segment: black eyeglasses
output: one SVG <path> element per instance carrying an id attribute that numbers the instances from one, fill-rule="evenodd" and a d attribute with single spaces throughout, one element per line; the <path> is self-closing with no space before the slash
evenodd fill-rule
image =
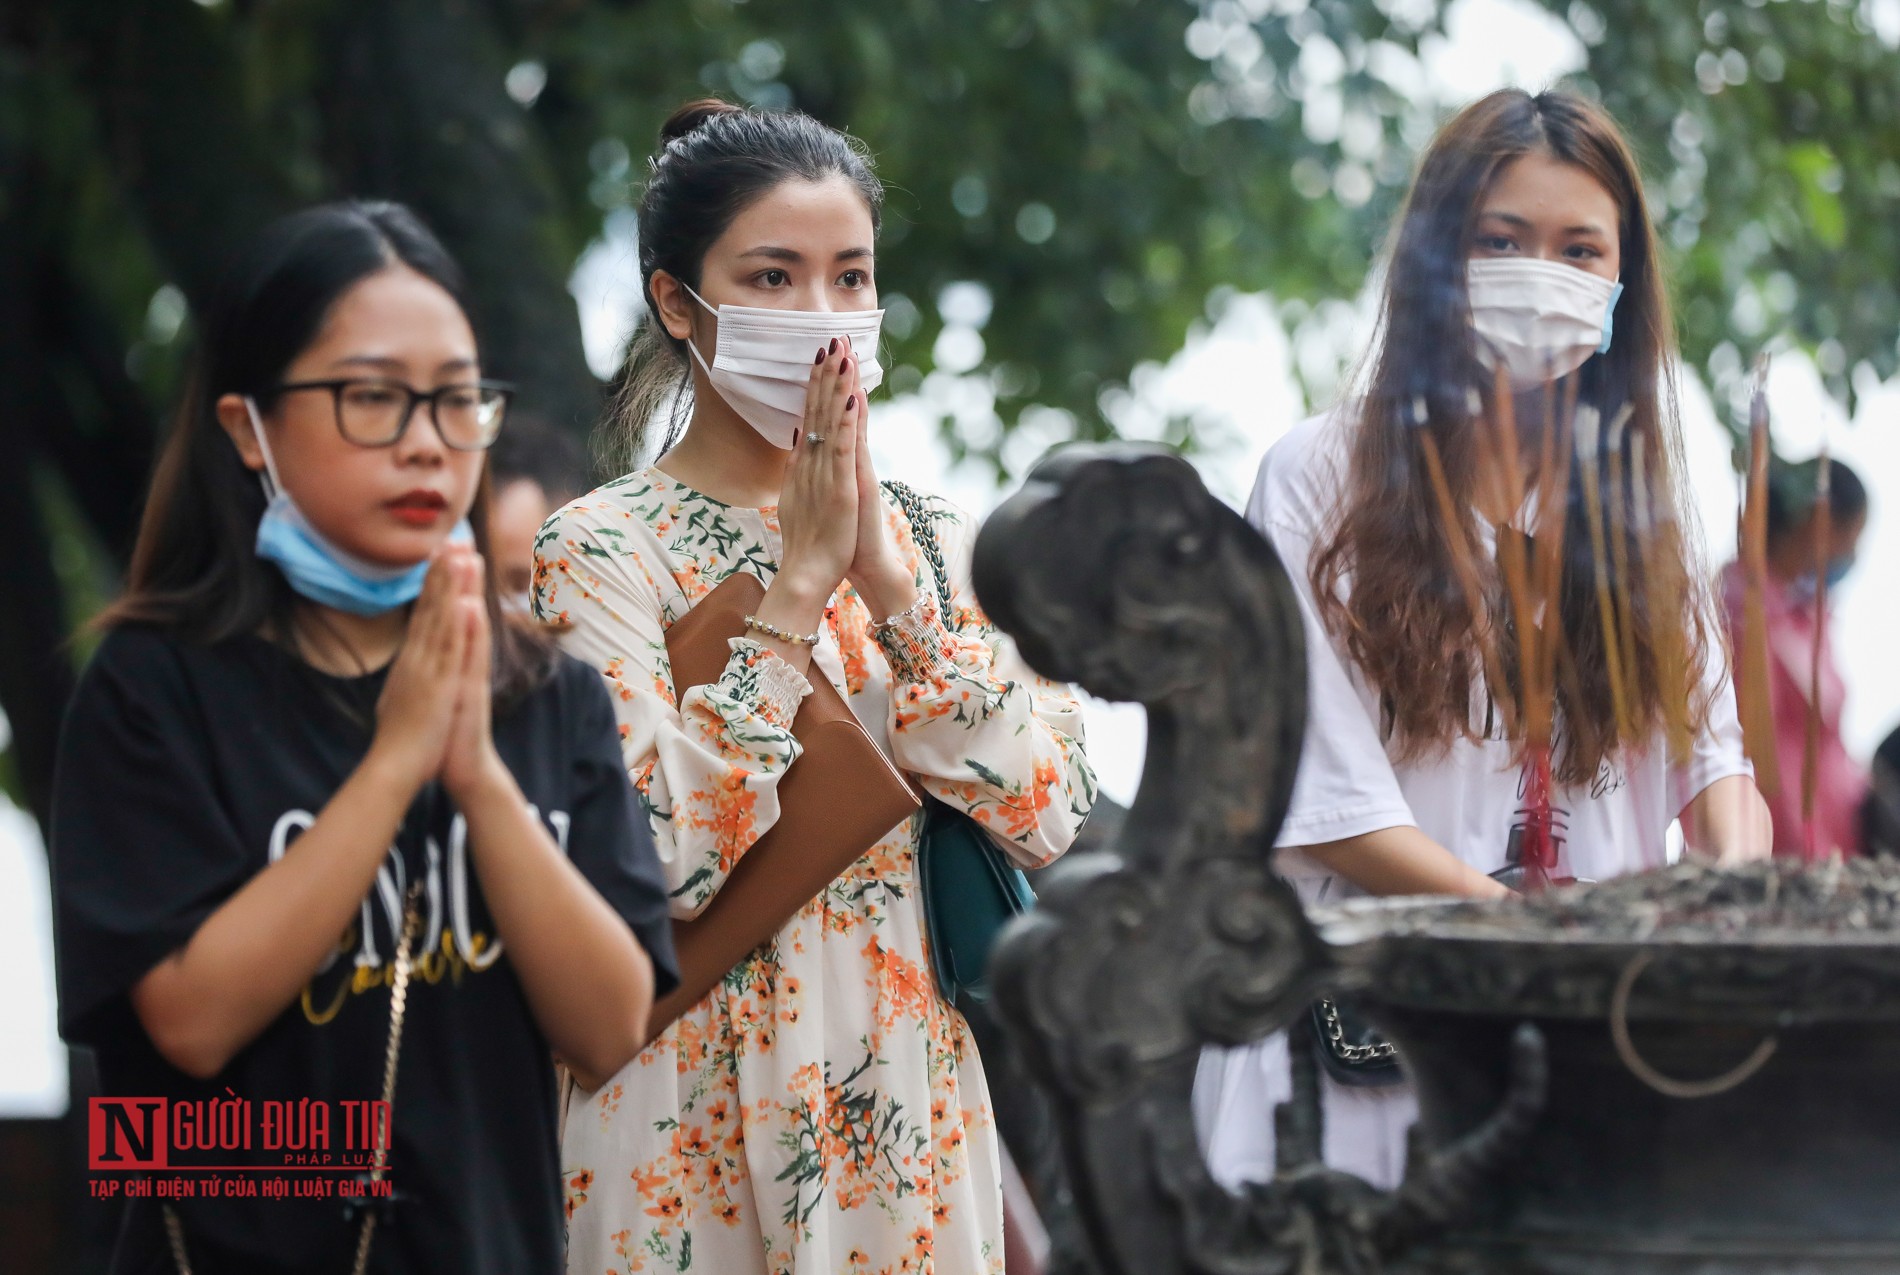
<path id="1" fill-rule="evenodd" d="M 459 451 L 483 451 L 492 445 L 499 433 L 513 390 L 503 383 L 487 382 L 443 386 L 429 392 L 417 391 L 403 382 L 386 379 L 334 379 L 281 384 L 271 394 L 323 390 L 332 393 L 338 430 L 347 441 L 363 447 L 393 446 L 404 435 L 419 405 L 427 402 L 432 420 L 445 445 Z"/>

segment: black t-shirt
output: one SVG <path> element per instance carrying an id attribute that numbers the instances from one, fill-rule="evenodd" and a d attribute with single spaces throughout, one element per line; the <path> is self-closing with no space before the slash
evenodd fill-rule
<path id="1" fill-rule="evenodd" d="M 461 818 L 437 785 L 427 785 L 410 810 L 359 916 L 302 995 L 214 1079 L 199 1083 L 163 1061 L 132 1012 L 128 991 L 157 963 L 184 945 L 214 910 L 294 843 L 366 753 L 382 676 L 329 678 L 258 637 L 198 646 L 143 628 L 109 634 L 83 677 L 61 736 L 52 839 L 61 1029 L 67 1039 L 95 1047 L 106 1096 L 249 1100 L 253 1148 L 210 1156 L 217 1164 L 285 1164 L 283 1151 L 263 1152 L 259 1126 L 264 1101 L 325 1100 L 331 1153 L 343 1152 L 345 1103 L 380 1099 L 390 1016 L 388 984 L 406 881 L 426 881 L 395 1096 L 389 1178 L 401 1197 L 372 1245 L 371 1271 L 536 1274 L 561 1267 L 561 1192 L 551 1055 L 487 910 Z M 624 770 L 607 689 L 595 671 L 563 656 L 550 679 L 493 722 L 497 750 L 567 856 L 626 922 L 653 959 L 660 992 L 676 982 L 661 871 Z M 197 1270 L 347 1272 L 356 1232 L 339 1199 L 188 1199 L 177 1202 Z M 169 1270 L 155 1204 L 134 1203 L 115 1270 Z M 285 1181 L 327 1176 L 286 1171 Z"/>

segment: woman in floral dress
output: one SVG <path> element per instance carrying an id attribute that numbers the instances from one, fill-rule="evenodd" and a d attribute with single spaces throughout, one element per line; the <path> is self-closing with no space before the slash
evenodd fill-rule
<path id="1" fill-rule="evenodd" d="M 980 613 L 969 582 L 973 521 L 941 500 L 923 502 L 949 567 L 953 614 L 940 616 L 934 577 L 903 513 L 880 492 L 865 443 L 867 391 L 878 383 L 873 247 L 882 192 L 861 153 L 846 137 L 807 118 L 706 102 L 683 108 L 668 122 L 641 209 L 641 268 L 653 317 L 635 344 L 621 416 L 636 450 L 662 458 L 565 507 L 544 528 L 537 547 L 536 614 L 566 626 L 565 647 L 603 670 L 617 707 L 624 753 L 668 873 L 675 917 L 696 916 L 778 814 L 777 783 L 801 757 L 789 724 L 813 679 L 829 678 L 873 737 L 928 793 L 972 815 L 1023 866 L 1045 865 L 1069 846 L 1095 798 L 1074 695 L 1033 675 Z M 1002 1272 L 998 1148 L 982 1068 L 966 1024 L 932 984 L 915 865 L 921 817 L 902 823 L 598 1092 L 576 1091 L 567 1113 L 564 1151 L 571 1271 L 805 1275 Z M 766 596 L 718 682 L 675 694 L 663 643 L 666 629 L 736 570 L 767 582 Z M 649 442 L 646 430 L 664 418 L 672 436 Z"/>

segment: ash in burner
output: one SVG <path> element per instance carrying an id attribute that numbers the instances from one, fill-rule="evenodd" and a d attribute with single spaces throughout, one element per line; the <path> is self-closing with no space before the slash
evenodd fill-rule
<path id="1" fill-rule="evenodd" d="M 1900 861 L 1857 859 L 1811 866 L 1780 860 L 1721 868 L 1693 862 L 1591 885 L 1570 886 L 1501 903 L 1457 902 L 1416 909 L 1396 908 L 1380 927 L 1387 934 L 1423 933 L 1526 938 L 1567 934 L 1612 941 L 1664 938 L 1711 940 L 1833 935 L 1900 942 Z"/>

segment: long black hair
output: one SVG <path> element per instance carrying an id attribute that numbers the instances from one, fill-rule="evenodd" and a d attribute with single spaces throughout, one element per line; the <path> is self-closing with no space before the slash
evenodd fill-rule
<path id="1" fill-rule="evenodd" d="M 396 203 L 346 201 L 314 207 L 273 221 L 238 254 L 200 317 L 196 351 L 173 429 L 159 456 L 122 596 L 94 622 L 101 629 L 137 623 L 165 629 L 190 642 L 212 643 L 257 633 L 295 648 L 300 602 L 277 567 L 254 554 L 257 527 L 267 504 L 260 484 L 219 422 L 215 404 L 225 394 L 249 395 L 265 409 L 289 365 L 316 339 L 336 301 L 358 282 L 394 266 L 406 267 L 444 288 L 467 316 L 471 312 L 463 273 L 445 248 L 409 209 Z M 496 691 L 504 703 L 534 686 L 552 664 L 548 642 L 503 621 L 490 563 L 484 588 L 495 642 Z M 469 517 L 478 550 L 487 558 L 488 481 L 485 470 Z"/>
<path id="2" fill-rule="evenodd" d="M 671 404 L 656 455 L 671 448 L 684 430 L 693 400 L 687 341 L 671 336 L 660 321 L 650 287 L 654 271 L 663 270 L 697 291 L 705 255 L 741 212 L 762 196 L 788 180 L 816 182 L 840 176 L 852 184 L 867 204 L 875 234 L 881 224 L 883 190 L 866 149 L 857 140 L 804 114 L 743 108 L 717 99 L 703 99 L 680 106 L 662 126 L 658 151 L 638 208 L 639 264 L 647 313 L 616 378 L 614 421 L 604 448 L 604 466 L 618 473 L 649 452 L 649 433 L 663 408 Z"/>

